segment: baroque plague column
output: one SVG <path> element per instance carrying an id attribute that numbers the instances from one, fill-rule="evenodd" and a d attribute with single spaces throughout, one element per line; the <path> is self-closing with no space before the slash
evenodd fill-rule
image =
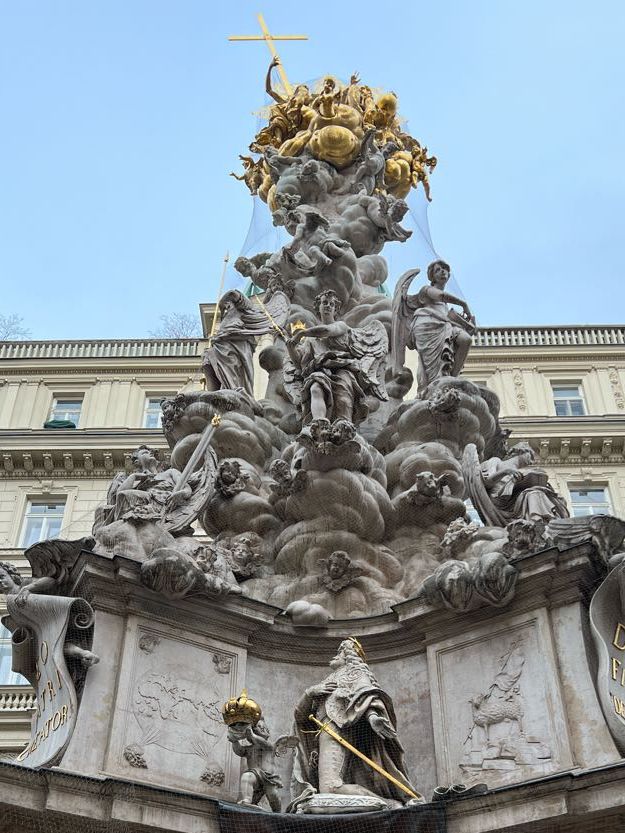
<path id="1" fill-rule="evenodd" d="M 565 774 L 617 782 L 624 742 L 625 710 L 619 684 L 622 612 L 624 522 L 607 514 L 572 519 L 528 443 L 511 443 L 499 423 L 499 400 L 492 391 L 461 376 L 476 324 L 467 302 L 447 291 L 452 268 L 440 258 L 392 277 L 382 253 L 388 241 L 410 246 L 411 231 L 402 225 L 411 190 L 431 199 L 429 176 L 437 160 L 404 126 L 396 93 L 372 89 L 354 74 L 347 85 L 328 75 L 317 84 L 274 89 L 275 58 L 265 80 L 273 105 L 243 159 L 242 181 L 288 238 L 281 248 L 238 257 L 234 268 L 251 283 L 250 292 L 228 291 L 219 301 L 220 320 L 202 362 L 207 387 L 164 399 L 162 428 L 169 450 L 166 461 L 145 444 L 136 449 L 95 513 L 91 538 L 40 542 L 26 551 L 33 578 L 23 580 L 9 564 L 0 565 L 0 586 L 7 599 L 15 669 L 26 675 L 38 692 L 31 741 L 15 767 L 53 766 L 50 778 L 80 776 L 141 785 L 141 829 L 150 828 L 152 789 L 171 810 L 170 828 L 217 831 L 229 814 L 265 814 L 265 824 L 293 825 L 292 815 L 372 813 L 398 820 L 452 817 L 459 806 L 481 814 L 474 828 L 457 816 L 455 830 L 520 829 L 530 782 L 547 791 Z M 489 817 L 494 789 L 517 791 L 508 816 Z M 265 396 L 254 398 L 255 351 L 268 380 Z M 413 399 L 406 350 L 418 356 L 418 394 Z M 593 642 L 588 639 L 588 602 L 599 585 L 592 612 Z M 390 276 L 397 281 L 392 299 L 382 288 Z M 469 519 L 468 500 L 482 522 Z"/>

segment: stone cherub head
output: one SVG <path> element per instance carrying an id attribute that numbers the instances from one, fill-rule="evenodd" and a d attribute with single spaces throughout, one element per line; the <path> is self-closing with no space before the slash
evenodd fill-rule
<path id="1" fill-rule="evenodd" d="M 357 565 L 353 563 L 347 552 L 338 550 L 331 553 L 327 559 L 320 559 L 319 564 L 326 570 L 320 579 L 325 588 L 335 593 L 350 585 L 356 578 L 362 574 L 361 570 Z"/>
<path id="2" fill-rule="evenodd" d="M 18 593 L 22 583 L 22 579 L 20 573 L 14 565 L 8 562 L 0 561 L 0 593 L 7 595 L 14 595 Z"/>
<path id="3" fill-rule="evenodd" d="M 219 464 L 215 477 L 215 489 L 225 497 L 231 497 L 240 492 L 245 490 L 250 478 L 250 474 L 242 469 L 241 465 L 237 460 L 231 459 L 224 459 Z"/>
<path id="4" fill-rule="evenodd" d="M 131 453 L 131 460 L 137 471 L 142 472 L 150 472 L 154 473 L 159 470 L 160 464 L 157 458 L 155 450 L 146 445 L 141 445 Z"/>
<path id="5" fill-rule="evenodd" d="M 341 307 L 341 303 L 337 293 L 333 290 L 329 289 L 322 292 L 317 295 L 314 300 L 314 307 L 317 314 L 323 323 L 328 323 L 334 321 L 336 317 L 340 314 Z"/>
<path id="6" fill-rule="evenodd" d="M 432 471 L 425 471 L 417 473 L 415 480 L 416 491 L 421 495 L 429 497 L 437 497 L 441 495 L 442 491 L 442 485 L 439 478 L 436 477 Z"/>
<path id="7" fill-rule="evenodd" d="M 451 267 L 444 261 L 439 259 L 432 262 L 428 265 L 427 272 L 427 276 L 430 283 L 437 288 L 444 289 L 451 275 Z"/>

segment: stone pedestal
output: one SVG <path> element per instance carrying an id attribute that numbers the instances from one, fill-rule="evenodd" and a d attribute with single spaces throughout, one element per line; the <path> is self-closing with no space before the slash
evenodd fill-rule
<path id="1" fill-rule="evenodd" d="M 351 633 L 364 644 L 371 667 L 394 701 L 411 779 L 427 797 L 437 784 L 484 782 L 490 787 L 518 784 L 555 773 L 603 767 L 621 760 L 607 730 L 597 700 L 586 655 L 582 591 L 592 574 L 589 549 L 583 546 L 563 552 L 552 549 L 522 559 L 516 597 L 505 610 L 485 606 L 468 614 L 433 609 L 415 600 L 396 605 L 392 613 L 361 620 L 331 621 L 326 628 L 294 628 L 276 609 L 247 597 L 163 599 L 139 583 L 139 566 L 131 560 L 83 553 L 74 571 L 76 592 L 89 599 L 96 612 L 94 649 L 102 659 L 89 673 L 75 732 L 60 768 L 65 772 L 127 780 L 231 801 L 237 799 L 240 762 L 232 753 L 220 712 L 223 702 L 245 687 L 262 706 L 273 738 L 291 731 L 293 707 L 304 689 L 321 678 L 340 640 Z M 289 755 L 277 760 L 283 783 L 288 785 L 292 760 Z"/>

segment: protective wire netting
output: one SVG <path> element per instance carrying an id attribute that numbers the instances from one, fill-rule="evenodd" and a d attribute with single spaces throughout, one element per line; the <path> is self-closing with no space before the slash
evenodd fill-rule
<path id="1" fill-rule="evenodd" d="M 235 833 L 436 833 L 503 829 L 564 833 L 600 829 L 605 833 L 625 829 L 625 815 L 608 803 L 605 814 L 566 802 L 604 776 L 560 773 L 541 762 L 523 777 L 513 775 L 505 786 L 491 787 L 518 765 L 512 754 L 496 756 L 467 780 L 469 794 L 460 783 L 467 772 L 456 768 L 454 778 L 440 776 L 448 751 L 435 740 L 434 723 L 440 723 L 441 704 L 430 691 L 424 636 L 406 635 L 416 644 L 398 648 L 397 635 L 386 656 L 382 629 L 376 617 L 332 624 L 337 638 L 287 626 L 276 607 L 240 603 L 208 598 L 176 603 L 137 589 L 136 566 L 117 562 L 114 569 L 84 574 L 75 592 L 97 608 L 94 637 L 101 662 L 88 671 L 69 754 L 55 766 L 32 770 L 15 762 L 24 745 L 25 703 L 18 690 L 23 679 L 14 678 L 16 705 L 4 709 L 17 728 L 0 761 L 0 833 L 145 833 L 150 830 Z M 346 702 L 353 710 L 369 694 L 386 726 L 387 736 L 375 734 L 368 718 L 359 716 L 341 734 L 356 749 L 427 799 L 425 805 L 399 807 L 406 797 L 390 781 L 305 718 L 307 709 L 323 718 L 326 693 L 306 694 L 327 682 L 334 672 L 329 665 L 341 644 L 355 630 L 366 652 L 372 642 L 370 673 L 356 663 L 358 688 L 346 686 Z M 392 797 L 395 809 L 323 815 L 285 813 L 290 802 L 301 794 L 303 773 L 319 788 L 321 778 L 366 784 L 372 794 Z M 383 250 L 390 270 L 385 289 L 391 295 L 395 281 L 404 270 L 418 265 L 424 277 L 428 262 L 438 257 L 429 232 L 427 201 L 421 189 L 411 192 L 405 224 L 413 233 L 407 244 L 390 243 Z M 235 756 L 222 715 L 223 702 L 240 695 L 243 684 L 264 713 L 251 741 L 244 728 L 241 760 Z M 492 674 L 480 686 L 457 690 L 453 699 L 462 731 L 460 758 L 471 761 L 472 743 L 487 744 L 484 727 L 475 722 L 475 699 L 490 688 L 499 668 L 495 660 Z M 244 256 L 275 251 L 290 239 L 282 227 L 273 226 L 267 206 L 255 196 L 249 230 L 239 253 Z M 62 527 L 64 539 L 89 534 L 96 506 L 91 505 Z M 223 290 L 251 288 L 229 260 Z M 119 616 L 128 636 L 102 641 L 98 629 L 107 632 L 113 616 Z M 55 710 L 39 744 L 44 745 L 62 723 Z M 68 661 L 81 690 L 85 679 L 74 658 Z M 501 720 L 510 732 L 518 731 L 518 721 L 512 713 Z M 542 800 L 561 805 L 543 813 L 531 805 Z M 275 796 L 282 812 L 271 814 L 267 794 Z M 258 808 L 236 804 L 245 796 L 259 802 Z M 141 646 L 136 621 L 139 616 L 147 641 Z M 220 614 L 220 605 L 227 607 L 238 626 Z M 246 758 L 251 744 L 267 752 Z M 117 579 L 126 569 L 135 579 Z M 111 600 L 102 605 L 108 582 Z M 108 483 L 102 481 L 102 509 Z M 461 294 L 452 276 L 451 291 Z M 197 528 L 198 542 L 208 538 Z"/>
<path id="2" fill-rule="evenodd" d="M 516 829 L 563 833 L 622 830 L 625 817 L 614 805 L 595 821 L 582 796 L 610 770 L 554 772 L 515 777 L 508 786 L 488 787 L 499 782 L 501 772 L 485 769 L 466 780 L 473 789 L 465 795 L 463 785 L 439 781 L 441 747 L 436 754 L 433 723 L 440 722 L 441 703 L 428 688 L 424 648 L 412 647 L 396 660 L 381 647 L 375 620 L 337 623 L 334 639 L 304 628 L 294 631 L 276 620 L 278 632 L 268 619 L 246 626 L 246 693 L 262 707 L 262 718 L 253 730 L 271 746 L 270 756 L 252 760 L 233 758 L 222 714 L 224 695 L 233 700 L 241 693 L 233 675 L 219 673 L 220 650 L 233 659 L 242 646 L 219 621 L 219 599 L 197 599 L 191 608 L 146 593 L 129 605 L 142 619 L 143 633 L 158 634 L 132 661 L 142 663 L 138 680 L 153 686 L 150 692 L 135 684 L 134 697 L 124 699 L 124 679 L 119 660 L 133 650 L 125 639 L 98 646 L 104 666 L 92 668 L 95 685 L 85 688 L 75 731 L 82 747 L 70 748 L 70 760 L 34 770 L 16 763 L 17 750 L 0 756 L 0 833 L 52 833 L 78 830 L 87 833 L 143 833 L 148 830 L 235 833 L 410 833 L 443 833 L 447 830 L 473 830 L 471 819 L 480 818 L 483 830 L 490 830 L 488 819 L 509 813 L 522 825 Z M 338 815 L 295 815 L 284 811 L 301 790 L 302 769 L 296 758 L 303 750 L 307 777 L 319 788 L 323 766 L 344 781 L 362 783 L 389 799 L 386 779 L 370 770 L 304 717 L 308 708 L 320 716 L 330 689 L 322 689 L 337 672 L 333 662 L 344 638 L 357 629 L 363 650 L 373 643 L 375 659 L 367 660 L 367 668 L 350 652 L 360 673 L 340 682 L 352 704 L 369 691 L 377 698 L 374 708 L 391 720 L 403 751 L 391 740 L 373 737 L 370 722 L 364 718 L 339 731 L 355 748 L 396 775 L 426 799 L 426 805 L 400 807 L 401 795 L 395 788 L 393 809 Z M 471 685 L 454 699 L 470 740 L 475 731 L 481 744 L 485 727 L 474 725 L 471 699 L 479 690 Z M 75 590 L 100 610 L 95 628 L 107 628 L 102 602 L 103 583 L 86 575 Z M 115 709 L 107 711 L 108 693 L 102 694 L 97 672 L 114 674 Z M 275 784 L 281 812 L 272 814 L 261 784 Z M 541 802 L 552 808 L 534 827 L 530 822 Z M 125 727 L 125 746 L 113 737 L 122 721 Z M 259 808 L 236 804 L 245 796 L 259 802 Z M 125 626 L 131 629 L 132 611 L 123 603 Z M 511 720 L 506 730 L 511 739 L 519 729 Z M 251 786 L 241 776 L 252 771 L 256 780 Z M 299 736 L 299 750 L 287 741 Z M 104 720 L 90 731 L 89 721 Z M 523 680 L 523 692 L 529 694 L 529 681 Z"/>
<path id="3" fill-rule="evenodd" d="M 390 242 L 385 245 L 383 254 L 388 264 L 388 277 L 381 291 L 391 295 L 398 277 L 406 270 L 417 267 L 421 270 L 421 280 L 425 280 L 427 265 L 434 260 L 445 255 L 436 251 L 432 240 L 428 218 L 429 203 L 421 186 L 416 189 L 412 189 L 406 199 L 409 209 L 401 225 L 413 233 L 406 243 Z M 237 255 L 249 258 L 263 252 L 275 252 L 292 239 L 283 226 L 272 225 L 271 212 L 259 196 L 255 196 L 248 231 Z M 233 267 L 237 257 L 231 257 L 226 269 L 222 293 L 234 288 L 248 292 L 256 291 L 249 280 L 244 277 Z M 256 134 L 265 124 L 272 101 L 266 95 L 264 105 L 256 115 Z M 449 290 L 460 297 L 464 297 L 452 268 L 452 273 L 448 286 Z M 306 83 L 312 91 L 318 92 L 323 84 L 321 78 Z M 402 128 L 409 132 L 409 125 L 402 121 Z M 436 171 L 433 172 L 432 181 L 435 190 Z M 240 153 L 248 153 L 247 149 L 242 149 Z M 240 188 L 245 188 L 245 183 L 240 183 Z"/>

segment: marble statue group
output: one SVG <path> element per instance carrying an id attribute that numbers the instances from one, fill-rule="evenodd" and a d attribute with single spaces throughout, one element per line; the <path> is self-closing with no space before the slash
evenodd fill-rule
<path id="1" fill-rule="evenodd" d="M 346 86 L 327 76 L 316 90 L 300 84 L 287 94 L 272 87 L 273 61 L 265 84 L 272 101 L 268 120 L 251 143 L 240 178 L 290 238 L 280 249 L 239 258 L 234 266 L 250 283 L 251 292 L 229 291 L 219 299 L 219 322 L 202 359 L 205 389 L 182 393 L 163 402 L 163 431 L 170 451 L 165 460 L 145 445 L 132 452 L 127 470 L 116 475 L 93 522 L 93 539 L 39 543 L 26 552 L 34 578 L 22 580 L 9 565 L 0 564 L 0 587 L 7 596 L 16 657 L 24 640 L 43 640 L 36 626 L 43 607 L 53 607 L 58 620 L 56 666 L 75 694 L 68 707 L 76 713 L 84 680 L 99 658 L 91 652 L 92 623 L 86 601 L 81 608 L 68 577 L 81 550 L 135 562 L 147 594 L 170 601 L 194 596 L 205 603 L 235 606 L 251 600 L 278 608 L 293 628 L 322 628 L 330 621 L 376 616 L 409 599 L 459 614 L 485 606 L 505 607 L 515 595 L 519 559 L 560 541 L 592 541 L 606 566 L 625 535 L 615 519 L 572 519 L 528 443 L 511 444 L 499 423 L 499 401 L 492 391 L 461 376 L 476 325 L 468 302 L 447 290 L 452 268 L 441 259 L 393 277 L 381 252 L 388 241 L 410 246 L 411 231 L 402 226 L 410 189 L 423 189 L 428 201 L 436 158 L 403 128 L 395 93 L 376 94 L 354 75 Z M 344 638 L 321 681 L 304 688 L 280 737 L 273 741 L 259 704 L 244 692 L 224 705 L 228 744 L 243 763 L 239 800 L 277 812 L 284 808 L 284 786 L 275 764 L 282 755 L 293 756 L 289 810 L 296 812 L 349 812 L 397 807 L 422 800 L 407 771 L 393 702 L 367 663 L 364 649 L 355 638 Z M 259 398 L 254 376 L 255 363 L 267 373 L 267 388 Z M 397 278 L 392 299 L 382 288 L 389 277 Z M 406 365 L 409 351 L 416 357 L 417 379 Z M 469 519 L 469 504 L 482 522 Z M 47 762 L 58 760 L 63 744 Z"/>

